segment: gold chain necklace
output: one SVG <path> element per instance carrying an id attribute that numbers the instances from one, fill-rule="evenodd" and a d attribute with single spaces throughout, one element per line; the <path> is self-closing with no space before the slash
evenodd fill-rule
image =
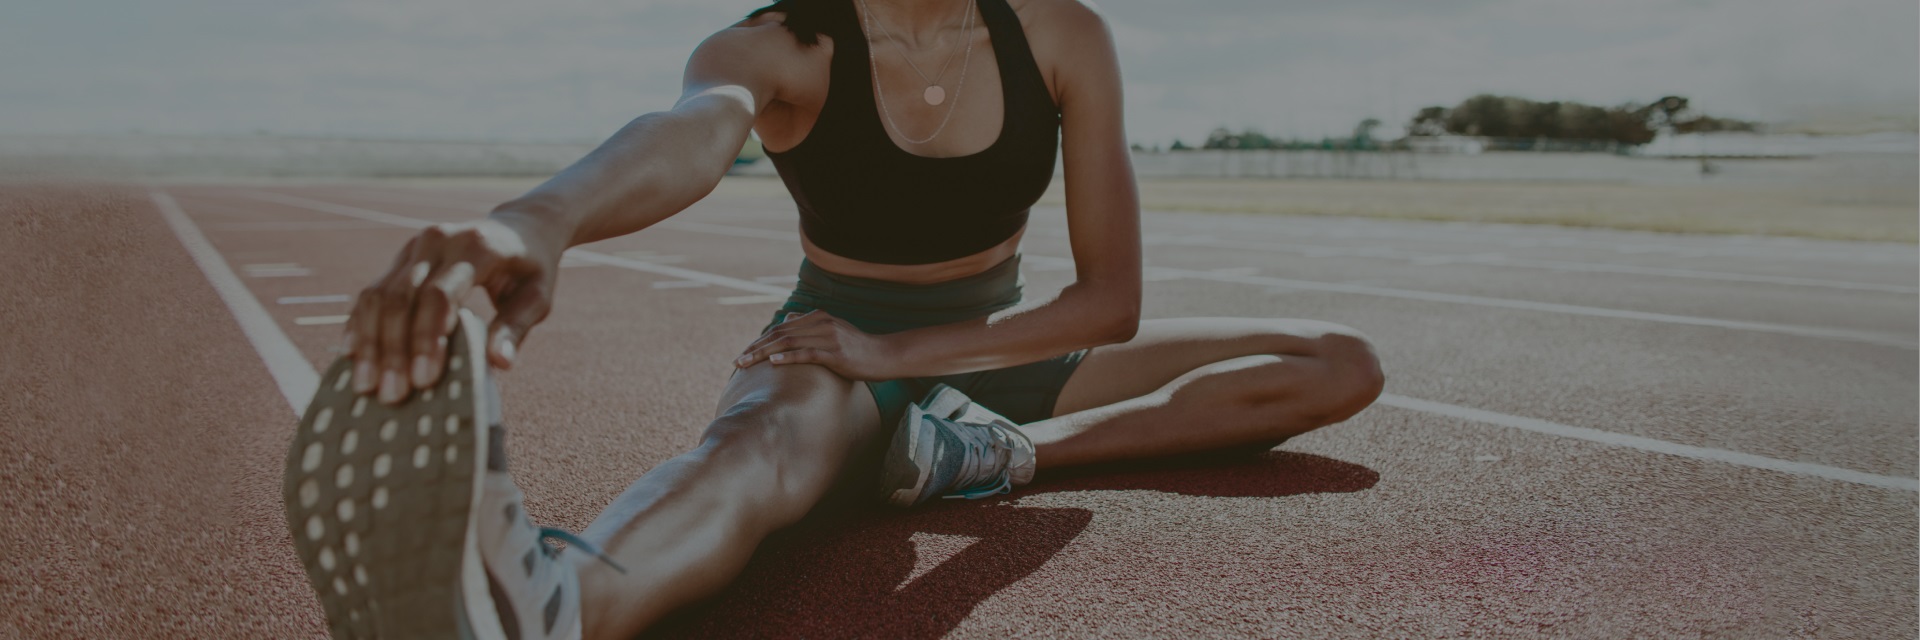
<path id="1" fill-rule="evenodd" d="M 877 66 L 877 58 L 872 46 L 868 46 L 869 60 L 877 99 L 883 115 L 890 126 L 907 142 L 913 144 L 923 144 L 937 137 L 949 123 L 957 104 L 960 93 L 963 89 L 973 47 L 973 31 L 976 23 L 973 0 L 968 0 L 964 24 L 966 47 L 962 59 L 963 63 L 954 93 L 955 104 L 949 107 L 941 122 L 935 130 L 925 138 L 915 139 L 905 134 L 893 119 L 885 98 L 885 90 L 881 87 Z M 945 101 L 944 89 L 931 83 L 923 93 L 923 98 L 931 105 L 937 105 Z M 871 9 L 864 0 L 860 0 L 862 11 L 862 23 L 870 30 L 872 26 Z M 883 25 L 879 25 L 884 34 L 898 46 L 905 49 Z M 925 80 L 925 75 L 914 66 L 915 71 Z M 909 65 L 913 65 L 912 60 L 908 58 Z"/>

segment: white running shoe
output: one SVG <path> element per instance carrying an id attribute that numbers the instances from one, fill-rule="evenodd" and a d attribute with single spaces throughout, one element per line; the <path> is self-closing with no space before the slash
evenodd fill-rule
<path id="1" fill-rule="evenodd" d="M 970 400 L 960 391 L 944 383 L 936 385 L 922 402 L 909 405 L 896 430 L 883 463 L 882 489 L 887 502 L 904 508 L 918 505 L 933 497 L 977 499 L 1006 493 L 1031 481 L 1036 468 L 1035 449 L 1030 439 L 1010 420 Z"/>
<path id="2" fill-rule="evenodd" d="M 521 507 L 521 494 L 505 469 L 498 398 L 484 356 L 485 323 L 464 309 L 450 340 L 448 365 L 436 386 L 416 392 L 400 406 L 388 406 L 351 391 L 351 358 L 341 358 L 330 367 L 298 427 L 287 461 L 283 494 L 296 550 L 325 609 L 332 638 L 539 639 L 580 637 L 578 582 L 572 569 L 543 538 L 553 537 L 610 562 L 598 550 L 564 531 L 533 527 Z"/>

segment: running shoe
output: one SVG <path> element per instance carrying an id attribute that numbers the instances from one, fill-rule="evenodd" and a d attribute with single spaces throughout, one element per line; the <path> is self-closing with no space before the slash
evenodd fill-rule
<path id="1" fill-rule="evenodd" d="M 909 508 L 935 497 L 977 499 L 1010 492 L 1013 487 L 1031 482 L 1035 469 L 1034 445 L 1012 421 L 968 399 L 962 392 L 944 383 L 936 385 L 921 403 L 910 404 L 897 428 L 884 462 L 882 488 L 888 503 Z"/>
<path id="2" fill-rule="evenodd" d="M 450 340 L 447 367 L 434 387 L 417 391 L 400 406 L 388 406 L 351 391 L 351 358 L 341 358 L 328 369 L 300 424 L 287 460 L 283 495 L 296 550 L 323 605 L 332 638 L 535 639 L 580 637 L 578 581 L 572 569 L 544 539 L 555 538 L 606 561 L 605 555 L 567 532 L 534 527 L 525 516 L 520 492 L 505 469 L 498 395 L 487 369 L 484 348 L 485 324 L 464 309 Z"/>

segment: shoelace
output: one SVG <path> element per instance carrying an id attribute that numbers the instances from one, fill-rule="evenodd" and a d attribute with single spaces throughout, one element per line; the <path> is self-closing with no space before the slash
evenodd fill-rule
<path id="1" fill-rule="evenodd" d="M 955 489 L 942 497 L 976 499 L 1011 492 L 1009 464 L 1012 454 L 1011 436 L 997 425 L 964 423 L 925 415 L 928 420 L 939 420 L 956 427 L 948 429 L 963 443 L 965 455 L 961 467 L 954 480 Z"/>
<path id="2" fill-rule="evenodd" d="M 628 572 L 624 567 L 616 562 L 597 547 L 575 534 L 563 529 L 544 527 L 539 527 L 538 531 L 542 547 L 548 558 L 557 558 L 560 551 L 556 548 L 546 543 L 544 539 L 551 538 L 560 540 L 566 543 L 572 548 L 579 550 L 592 556 L 624 575 Z"/>

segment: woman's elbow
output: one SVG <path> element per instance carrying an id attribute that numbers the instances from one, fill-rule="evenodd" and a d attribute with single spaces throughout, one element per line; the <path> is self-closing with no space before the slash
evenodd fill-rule
<path id="1" fill-rule="evenodd" d="M 1106 319 L 1104 336 L 1108 344 L 1129 342 L 1137 334 L 1140 317 L 1140 308 L 1137 299 L 1130 304 L 1120 306 L 1115 310 L 1105 314 Z"/>

